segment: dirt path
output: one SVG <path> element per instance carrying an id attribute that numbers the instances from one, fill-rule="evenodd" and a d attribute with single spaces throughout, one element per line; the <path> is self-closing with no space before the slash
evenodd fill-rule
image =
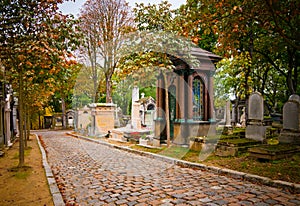
<path id="1" fill-rule="evenodd" d="M 25 165 L 32 167 L 26 171 L 13 172 L 8 170 L 18 165 L 18 151 L 19 143 L 15 143 L 11 149 L 5 151 L 5 156 L 0 159 L 0 205 L 3 206 L 19 205 L 26 206 L 33 206 L 40 205 L 53 206 L 52 196 L 51 196 L 45 174 L 42 164 L 42 160 L 41 153 L 38 146 L 35 136 L 31 136 L 31 140 L 28 142 L 28 146 L 32 149 L 26 150 L 25 155 Z"/>

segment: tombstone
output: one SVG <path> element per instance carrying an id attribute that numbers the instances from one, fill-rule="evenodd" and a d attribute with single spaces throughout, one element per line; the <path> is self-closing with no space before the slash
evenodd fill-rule
<path id="1" fill-rule="evenodd" d="M 76 128 L 79 132 L 83 133 L 87 132 L 88 128 L 89 126 L 90 128 L 92 118 L 91 113 L 91 109 L 89 107 L 85 106 L 83 108 L 79 109 L 78 108 L 77 115 Z"/>
<path id="2" fill-rule="evenodd" d="M 246 137 L 247 139 L 251 139 L 259 141 L 261 141 L 265 140 L 266 136 L 266 128 L 263 124 L 264 112 L 264 105 L 263 98 L 261 94 L 257 92 L 255 92 L 250 95 L 248 103 L 248 124 L 246 128 Z"/>
<path id="3" fill-rule="evenodd" d="M 294 94 L 290 96 L 289 100 L 284 104 L 283 111 L 283 128 L 279 138 L 280 143 L 287 143 L 300 144 L 300 98 L 299 96 Z"/>
<path id="4" fill-rule="evenodd" d="M 141 125 L 140 110 L 140 103 L 134 102 L 132 105 L 133 111 L 132 109 L 131 116 L 131 121 L 133 129 L 137 129 L 139 130 L 141 129 Z"/>
<path id="5" fill-rule="evenodd" d="M 230 101 L 227 101 L 226 103 L 225 118 L 225 126 L 227 127 L 231 127 L 231 122 L 230 107 Z"/>
<path id="6" fill-rule="evenodd" d="M 230 135 L 228 134 L 232 134 L 233 129 L 231 123 L 231 116 L 230 105 L 230 101 L 227 101 L 226 103 L 225 112 L 225 116 L 224 114 L 225 120 L 225 124 L 223 132 L 223 134 Z"/>
<path id="7" fill-rule="evenodd" d="M 139 100 L 139 88 L 136 86 L 134 86 L 132 92 L 132 102 L 131 119 L 131 124 L 133 129 L 141 129 L 141 125 L 140 108 L 140 103 L 136 102 Z"/>
<path id="8" fill-rule="evenodd" d="M 248 115 L 248 116 L 249 121 L 257 120 L 258 121 L 263 121 L 264 109 L 264 107 L 263 98 L 261 94 L 257 92 L 255 92 L 251 94 L 249 98 Z"/>

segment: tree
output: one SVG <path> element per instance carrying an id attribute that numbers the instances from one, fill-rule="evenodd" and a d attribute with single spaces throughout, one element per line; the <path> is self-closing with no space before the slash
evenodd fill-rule
<path id="1" fill-rule="evenodd" d="M 24 127 L 25 123 L 24 119 L 26 112 L 24 109 L 25 103 L 24 99 L 26 94 L 33 93 L 32 91 L 26 93 L 26 89 L 31 85 L 30 89 L 40 89 L 42 85 L 46 84 L 48 88 L 52 88 L 51 85 L 54 81 L 54 76 L 58 74 L 65 63 L 65 56 L 73 49 L 76 42 L 75 38 L 76 34 L 72 21 L 68 16 L 65 16 L 58 12 L 57 4 L 64 1 L 45 0 L 39 1 L 28 0 L 26 1 L 15 0 L 13 1 L 2 1 L 0 7 L 0 58 L 6 71 L 7 76 L 18 96 L 19 110 L 19 127 L 20 131 L 19 136 L 19 167 L 24 167 Z"/>
<path id="2" fill-rule="evenodd" d="M 120 46 L 120 39 L 126 30 L 132 27 L 133 23 L 131 16 L 130 16 L 128 3 L 123 0 L 89 0 L 84 5 L 80 15 L 81 27 L 85 37 L 85 45 L 83 45 L 84 51 L 88 58 L 88 60 L 93 72 L 94 89 L 97 90 L 98 86 L 98 74 L 97 69 L 100 68 L 104 71 L 106 84 L 106 103 L 112 102 L 111 94 L 112 90 L 112 84 L 111 79 L 119 60 L 117 54 L 117 52 Z M 95 103 L 97 100 L 97 95 L 95 95 Z"/>
<path id="3" fill-rule="evenodd" d="M 188 0 L 186 7 L 195 14 L 197 19 L 209 27 L 213 28 L 213 32 L 218 35 L 218 40 L 217 49 L 220 54 L 229 57 L 232 55 L 238 56 L 240 52 L 248 52 L 251 58 L 256 58 L 261 60 L 253 62 L 258 63 L 268 63 L 282 75 L 286 78 L 286 84 L 290 94 L 299 91 L 298 83 L 299 55 L 299 26 L 300 22 L 299 15 L 299 8 L 300 2 L 296 0 L 280 1 L 269 1 L 249 0 L 238 1 L 234 0 L 213 2 L 206 0 L 199 1 L 195 0 Z M 191 29 L 196 29 L 196 27 L 191 26 Z"/>

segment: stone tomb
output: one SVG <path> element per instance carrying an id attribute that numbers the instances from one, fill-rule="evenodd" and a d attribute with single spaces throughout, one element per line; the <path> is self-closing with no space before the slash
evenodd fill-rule
<path id="1" fill-rule="evenodd" d="M 264 105 L 263 98 L 261 94 L 257 92 L 255 92 L 250 95 L 249 99 L 248 108 L 248 124 L 246 128 L 246 138 L 258 141 L 262 141 L 265 140 L 266 136 L 266 128 L 263 124 L 264 112 Z"/>
<path id="2" fill-rule="evenodd" d="M 75 124 L 75 130 L 83 134 L 86 134 L 88 131 L 88 127 L 90 127 L 91 123 L 92 116 L 91 115 L 91 109 L 89 107 L 85 106 L 82 108 L 78 109 L 76 113 Z"/>
<path id="3" fill-rule="evenodd" d="M 279 138 L 280 143 L 291 143 L 300 144 L 300 97 L 297 95 L 291 95 L 288 101 L 284 104 L 283 111 L 283 128 Z"/>
<path id="4" fill-rule="evenodd" d="M 96 103 L 95 114 L 95 120 L 96 130 L 101 134 L 106 134 L 110 131 L 111 131 L 115 128 L 116 118 L 117 120 L 116 113 L 117 106 L 116 104 L 108 103 L 98 103 L 97 105 Z"/>

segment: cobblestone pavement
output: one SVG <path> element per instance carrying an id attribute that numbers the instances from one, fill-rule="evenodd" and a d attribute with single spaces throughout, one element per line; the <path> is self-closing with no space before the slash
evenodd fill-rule
<path id="1" fill-rule="evenodd" d="M 48 161 L 54 173 L 57 177 L 59 186 L 63 191 L 63 196 L 68 205 L 183 205 L 290 205 L 300 205 L 300 194 L 292 194 L 283 190 L 227 177 L 204 171 L 187 168 L 183 168 L 165 162 L 123 151 L 103 145 L 68 136 L 61 132 L 44 132 L 38 134 L 42 135 L 48 154 Z"/>

